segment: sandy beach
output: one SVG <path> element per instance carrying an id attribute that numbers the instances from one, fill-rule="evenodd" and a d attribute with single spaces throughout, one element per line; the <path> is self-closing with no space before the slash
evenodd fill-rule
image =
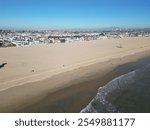
<path id="1" fill-rule="evenodd" d="M 0 48 L 0 64 L 7 63 L 4 67 L 0 69 L 0 112 L 79 112 L 82 108 L 86 106 L 96 93 L 98 88 L 102 86 L 112 79 L 117 75 L 115 68 L 123 64 L 136 61 L 140 59 L 145 57 L 150 56 L 150 37 L 138 37 L 137 38 L 133 38 L 113 39 L 92 41 L 86 42 L 66 44 L 45 45 L 41 46 L 18 47 L 4 48 Z"/>

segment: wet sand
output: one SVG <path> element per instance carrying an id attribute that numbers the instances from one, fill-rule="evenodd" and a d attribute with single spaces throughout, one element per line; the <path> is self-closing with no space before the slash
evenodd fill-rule
<path id="1" fill-rule="evenodd" d="M 97 75 L 98 76 L 93 79 L 89 79 L 88 81 L 82 82 L 81 83 L 65 87 L 65 85 L 63 89 L 50 93 L 39 102 L 38 102 L 21 110 L 18 111 L 20 112 L 25 112 L 29 113 L 33 112 L 50 113 L 69 113 L 80 112 L 81 109 L 86 106 L 89 102 L 95 95 L 99 86 L 103 86 L 104 85 L 109 81 L 115 77 L 116 75 L 114 71 L 110 72 L 112 73 L 109 73 L 105 76 L 101 77 L 101 74 Z"/>
<path id="2" fill-rule="evenodd" d="M 115 77 L 118 76 L 115 69 L 120 65 L 138 60 L 145 57 L 150 56 L 150 51 L 149 42 L 150 38 L 145 38 L 141 39 L 137 38 L 131 39 L 120 39 L 120 41 L 123 40 L 123 45 L 124 49 L 117 48 L 114 44 L 118 40 L 111 42 L 111 40 L 102 42 L 101 44 L 108 44 L 108 45 L 104 45 L 104 48 L 100 45 L 96 43 L 90 43 L 86 49 L 86 44 L 82 44 L 82 46 L 78 44 L 73 46 L 74 51 L 68 53 L 74 55 L 73 57 L 69 56 L 66 60 L 66 55 L 59 61 L 56 57 L 56 62 L 61 64 L 66 61 L 71 64 L 74 62 L 77 62 L 79 66 L 74 66 L 70 68 L 64 67 L 60 67 L 59 71 L 55 73 L 47 73 L 41 74 L 43 66 L 40 64 L 36 66 L 39 67 L 39 72 L 35 72 L 36 76 L 32 76 L 32 72 L 29 73 L 27 77 L 24 78 L 25 82 L 22 83 L 22 78 L 14 82 L 5 82 L 5 85 L 2 81 L 10 79 L 12 75 L 17 78 L 18 76 L 23 77 L 22 73 L 27 69 L 32 68 L 32 62 L 40 61 L 44 63 L 46 59 L 37 59 L 31 60 L 38 57 L 29 57 L 25 55 L 27 61 L 31 61 L 28 65 L 23 66 L 23 69 L 18 63 L 18 69 L 17 73 L 13 73 L 17 68 L 17 66 L 13 67 L 16 64 L 9 65 L 12 61 L 8 63 L 7 67 L 1 70 L 1 77 L 3 73 L 5 76 L 1 78 L 0 90 L 0 112 L 78 112 L 87 105 L 97 92 L 97 89 L 102 86 Z M 83 60 L 87 54 L 89 55 L 90 61 L 79 65 L 79 63 L 84 63 L 77 61 Z M 7 56 L 4 50 L 3 51 L 1 57 L 8 59 L 12 57 Z M 62 48 L 59 45 L 54 46 L 57 51 Z M 35 48 L 41 49 L 38 47 L 32 48 L 23 48 L 23 50 L 29 49 L 38 50 Z M 69 47 L 73 47 L 69 44 L 70 45 L 65 46 L 64 52 Z M 49 64 L 44 65 L 47 67 L 52 64 L 50 61 L 46 62 Z M 81 54 L 75 55 L 80 47 L 83 48 L 78 52 Z M 90 47 L 93 47 L 92 52 L 88 53 L 88 51 Z M 13 60 L 22 62 L 22 58 L 19 55 L 20 59 Z M 80 55 L 83 53 L 83 49 L 86 53 L 84 56 Z M 102 51 L 105 47 L 105 51 L 103 53 L 98 51 Z M 99 59 L 91 59 L 97 57 L 98 55 Z M 134 42 L 131 45 L 127 42 Z M 109 49 L 112 47 L 115 49 L 113 50 Z M 21 47 L 16 50 L 20 51 Z M 42 50 L 46 49 L 44 46 Z M 137 40 L 138 42 L 137 46 L 136 44 Z M 139 43 L 143 41 L 143 44 Z M 48 55 L 52 57 L 54 55 Z M 49 54 L 47 49 L 47 54 Z M 34 81 L 33 79 L 37 77 Z M 63 72 L 61 69 L 64 69 Z M 107 46 L 110 45 L 110 47 Z M 34 51 L 31 52 L 34 53 Z"/>
<path id="3" fill-rule="evenodd" d="M 105 75 L 105 73 L 102 77 L 101 73 L 97 73 L 95 77 L 93 79 L 91 78 L 88 80 L 84 82 L 79 83 L 60 90 L 58 90 L 54 92 L 49 94 L 39 102 L 36 103 L 18 112 L 31 112 L 58 113 L 76 113 L 80 112 L 83 108 L 87 106 L 87 105 L 95 96 L 99 87 L 102 86 L 103 86 L 116 77 L 117 77 L 126 73 L 130 72 L 132 67 L 129 69 L 127 69 L 126 65 L 124 66 L 121 65 L 121 69 L 123 70 L 124 68 L 124 71 L 120 71 L 120 66 L 118 69 L 118 67 L 114 69 L 110 72 Z M 134 65 L 136 63 L 132 62 L 131 63 L 132 59 L 134 61 L 139 55 L 139 60 L 145 58 L 142 56 L 150 57 L 150 51 L 145 52 L 134 55 L 131 55 L 130 57 L 130 66 Z M 123 57 L 125 58 L 117 59 L 113 59 L 109 64 L 114 64 L 120 61 L 120 60 L 124 60 L 125 63 L 128 58 L 129 57 Z M 98 65 L 97 63 L 96 65 L 95 65 L 89 67 L 94 67 Z"/>
<path id="4" fill-rule="evenodd" d="M 117 59 L 113 59 L 109 61 L 101 63 L 99 63 L 89 66 L 77 69 L 73 71 L 65 72 L 61 74 L 54 76 L 51 78 L 45 80 L 32 83 L 25 84 L 20 86 L 17 86 L 7 90 L 0 93 L 0 111 L 3 112 L 30 112 L 28 113 L 35 112 L 41 113 L 52 112 L 80 112 L 80 110 L 84 108 L 93 98 L 96 94 L 97 93 L 97 89 L 101 86 L 103 86 L 111 80 L 121 74 L 126 73 L 131 70 L 126 70 L 125 72 L 119 73 L 117 71 L 116 65 L 117 66 L 134 61 L 136 61 L 140 59 L 145 57 L 150 56 L 150 51 L 148 50 L 143 52 L 124 57 Z M 78 80 L 74 80 L 74 79 L 79 73 L 82 74 L 78 76 Z M 52 84 L 55 88 L 51 89 L 50 90 Z M 69 79 L 68 82 L 63 82 L 67 79 Z M 68 77 L 72 77 L 72 79 L 71 79 Z M 108 68 L 107 70 L 105 69 Z"/>
<path id="5" fill-rule="evenodd" d="M 114 39 L 98 40 L 78 43 L 78 42 L 73 43 L 69 44 L 58 44 L 38 46 L 20 47 L 0 48 L 0 64 L 7 63 L 7 65 L 1 69 L 0 70 L 0 91 L 16 86 L 45 79 L 61 73 L 77 69 L 78 68 L 87 66 L 101 62 L 104 62 L 109 60 L 110 59 L 114 58 L 118 58 L 126 56 L 140 52 L 150 49 L 150 37 L 134 37 L 132 38 Z M 118 48 L 119 45 L 123 46 L 121 47 L 123 48 Z"/>

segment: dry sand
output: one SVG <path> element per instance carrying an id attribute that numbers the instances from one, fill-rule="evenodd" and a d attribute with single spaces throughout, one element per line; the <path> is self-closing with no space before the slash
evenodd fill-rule
<path id="1" fill-rule="evenodd" d="M 84 105 L 92 98 L 96 92 L 97 88 L 110 80 L 115 74 L 112 70 L 118 66 L 118 65 L 134 61 L 146 56 L 150 55 L 150 38 L 142 37 L 140 38 L 128 38 L 120 39 L 100 40 L 87 42 L 66 44 L 47 45 L 39 46 L 22 47 L 4 48 L 0 48 L 0 64 L 7 63 L 4 67 L 0 69 L 0 112 L 64 112 L 77 112 L 77 110 L 72 110 L 68 105 L 75 107 L 78 104 L 72 104 L 81 100 Z M 68 101 L 63 109 L 62 107 L 62 111 L 53 111 L 65 105 L 64 100 Z M 67 94 L 62 88 L 66 88 L 68 87 L 74 89 L 67 90 Z M 123 48 L 117 48 L 120 44 Z M 92 94 L 92 89 L 94 94 L 90 95 L 90 91 Z M 61 89 L 61 93 L 55 90 L 60 90 Z M 68 100 L 69 96 L 66 95 L 70 95 L 71 98 Z M 80 98 L 85 96 L 85 99 Z M 52 111 L 48 108 L 52 108 Z M 64 108 L 69 108 L 67 110 Z"/>

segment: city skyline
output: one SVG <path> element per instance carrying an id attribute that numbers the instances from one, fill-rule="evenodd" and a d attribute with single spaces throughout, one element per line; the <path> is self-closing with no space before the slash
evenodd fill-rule
<path id="1" fill-rule="evenodd" d="M 150 0 L 125 0 L 127 1 L 121 0 L 25 0 L 0 0 L 1 4 L 0 13 L 1 20 L 0 21 L 0 28 L 5 29 L 62 29 L 85 28 L 93 28 L 118 27 L 126 27 L 131 28 L 146 27 L 150 27 L 150 23 L 149 10 Z"/>

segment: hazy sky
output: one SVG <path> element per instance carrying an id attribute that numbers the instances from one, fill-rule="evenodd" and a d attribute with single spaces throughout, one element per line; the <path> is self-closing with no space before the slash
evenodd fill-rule
<path id="1" fill-rule="evenodd" d="M 34 28 L 39 29 L 45 29 L 66 28 L 93 28 L 110 27 L 114 26 L 125 27 L 150 27 L 150 0 L 0 0 L 0 27 L 7 28 L 13 28 L 30 29 Z"/>

